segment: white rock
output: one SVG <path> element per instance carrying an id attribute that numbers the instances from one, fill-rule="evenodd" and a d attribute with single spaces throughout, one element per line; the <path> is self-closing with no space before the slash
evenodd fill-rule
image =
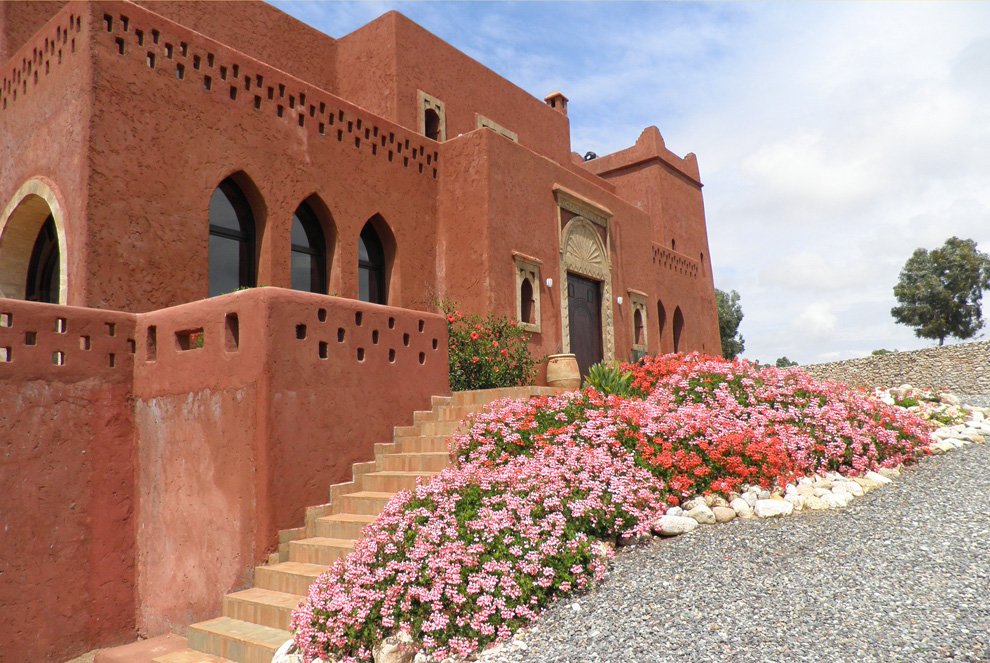
<path id="1" fill-rule="evenodd" d="M 272 663 L 304 663 L 304 659 L 302 654 L 297 648 L 293 639 L 289 639 L 277 649 L 272 659 Z"/>
<path id="2" fill-rule="evenodd" d="M 751 492 L 747 492 L 740 498 L 747 502 L 747 503 L 751 508 L 755 507 L 756 503 L 758 499 L 755 493 Z"/>
<path id="3" fill-rule="evenodd" d="M 685 515 L 694 519 L 700 524 L 716 524 L 716 519 L 714 513 L 708 506 L 701 504 L 688 511 Z"/>
<path id="4" fill-rule="evenodd" d="M 419 648 L 414 642 L 408 633 L 403 632 L 396 635 L 386 638 L 375 645 L 372 650 L 374 663 L 412 663 L 415 656 Z"/>
<path id="5" fill-rule="evenodd" d="M 770 499 L 771 495 L 770 491 L 763 489 L 757 493 L 758 500 L 765 500 Z"/>
<path id="6" fill-rule="evenodd" d="M 785 495 L 793 494 L 797 495 L 797 486 L 793 484 L 787 484 L 784 491 Z"/>
<path id="7" fill-rule="evenodd" d="M 657 520 L 653 525 L 653 531 L 662 536 L 674 536 L 693 531 L 699 526 L 698 521 L 693 518 L 682 516 L 674 516 L 664 515 Z"/>
<path id="8" fill-rule="evenodd" d="M 798 481 L 799 486 L 813 486 L 813 481 L 810 477 L 804 476 L 806 477 L 801 477 Z"/>
<path id="9" fill-rule="evenodd" d="M 794 510 L 794 505 L 787 501 L 783 500 L 762 499 L 757 501 L 755 508 L 755 514 L 761 518 L 766 518 L 779 516 L 790 515 Z"/>
<path id="10" fill-rule="evenodd" d="M 706 502 L 704 497 L 698 496 L 687 501 L 683 503 L 683 508 L 686 513 L 690 511 L 698 506 L 707 506 Z"/>
<path id="11" fill-rule="evenodd" d="M 854 481 L 848 481 L 842 483 L 847 492 L 851 494 L 855 497 L 862 497 L 865 493 L 864 488 Z"/>
<path id="12" fill-rule="evenodd" d="M 832 508 L 845 508 L 853 499 L 850 494 L 841 492 L 834 492 L 821 498 Z"/>
<path id="13" fill-rule="evenodd" d="M 753 509 L 749 502 L 742 498 L 733 499 L 730 505 L 731 507 L 740 518 L 747 518 L 753 516 Z"/>
<path id="14" fill-rule="evenodd" d="M 682 516 L 684 512 L 682 508 L 678 506 L 674 506 L 666 509 L 666 515 L 675 516 Z"/>
<path id="15" fill-rule="evenodd" d="M 955 446 L 950 442 L 943 440 L 930 445 L 929 449 L 935 453 L 940 454 L 946 453 L 955 449 Z"/>
<path id="16" fill-rule="evenodd" d="M 884 485 L 891 483 L 891 479 L 877 472 L 872 471 L 868 471 L 864 476 L 868 479 Z"/>
<path id="17" fill-rule="evenodd" d="M 827 502 L 826 502 L 821 498 L 813 495 L 805 498 L 805 507 L 811 510 L 825 510 L 830 508 Z"/>
<path id="18" fill-rule="evenodd" d="M 952 394 L 948 393 L 943 393 L 940 397 L 940 402 L 946 404 L 959 406 L 961 403 L 960 399 L 956 396 Z"/>
<path id="19" fill-rule="evenodd" d="M 901 472 L 900 470 L 900 466 L 891 468 L 884 467 L 878 468 L 878 473 L 886 477 L 890 478 L 894 478 L 899 476 Z"/>
<path id="20" fill-rule="evenodd" d="M 821 487 L 815 487 L 814 490 L 814 496 L 818 497 L 822 497 L 827 494 L 831 494 L 831 490 L 829 488 Z"/>
<path id="21" fill-rule="evenodd" d="M 795 493 L 792 493 L 785 495 L 784 500 L 790 503 L 794 506 L 794 511 L 802 511 L 804 507 L 804 497 Z"/>
<path id="22" fill-rule="evenodd" d="M 736 511 L 728 506 L 719 506 L 717 505 L 711 508 L 718 523 L 724 523 L 729 522 L 737 517 Z"/>

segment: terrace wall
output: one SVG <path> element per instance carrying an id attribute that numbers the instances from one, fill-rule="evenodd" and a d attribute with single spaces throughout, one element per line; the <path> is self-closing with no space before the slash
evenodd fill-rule
<path id="1" fill-rule="evenodd" d="M 983 341 L 858 358 L 843 361 L 810 365 L 803 368 L 813 377 L 841 381 L 857 386 L 880 387 L 894 387 L 907 382 L 916 387 L 946 389 L 952 392 L 971 395 L 990 394 L 990 341 Z"/>
<path id="2" fill-rule="evenodd" d="M 255 565 L 275 549 L 277 530 L 301 525 L 305 506 L 327 502 L 327 486 L 349 479 L 352 463 L 372 459 L 374 443 L 390 440 L 393 426 L 411 423 L 411 412 L 429 408 L 431 395 L 448 393 L 446 323 L 437 315 L 273 288 L 259 288 L 145 314 L 128 314 L 0 299 L 0 525 L 5 536 L 0 561 L 0 604 L 10 616 L 0 626 L 0 659 L 60 661 L 94 647 L 165 632 L 218 613 L 223 594 L 249 585 Z"/>

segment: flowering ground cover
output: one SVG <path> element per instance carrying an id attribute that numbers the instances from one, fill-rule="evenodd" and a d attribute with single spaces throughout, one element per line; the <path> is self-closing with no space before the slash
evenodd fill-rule
<path id="1" fill-rule="evenodd" d="M 851 474 L 911 461 L 925 445 L 932 425 L 910 413 L 843 386 L 815 381 L 797 369 L 784 370 L 696 355 L 668 355 L 624 367 L 633 373 L 634 395 L 604 395 L 592 389 L 525 401 L 500 401 L 476 417 L 470 430 L 452 442 L 454 465 L 415 490 L 397 495 L 345 560 L 339 560 L 311 587 L 308 598 L 292 616 L 296 641 L 309 659 L 321 656 L 347 661 L 370 661 L 373 645 L 390 635 L 403 634 L 439 660 L 449 655 L 465 656 L 511 634 L 558 596 L 582 589 L 603 577 L 614 541 L 647 532 L 668 505 L 697 494 L 718 493 L 728 496 L 746 484 L 774 488 L 802 475 L 834 470 Z"/>

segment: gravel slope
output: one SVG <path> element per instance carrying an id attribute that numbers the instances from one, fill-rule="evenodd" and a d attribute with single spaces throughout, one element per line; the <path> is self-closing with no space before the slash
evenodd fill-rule
<path id="1" fill-rule="evenodd" d="M 784 519 L 735 521 L 726 525 L 704 526 L 689 534 L 618 552 L 608 580 L 589 594 L 557 604 L 516 640 L 481 656 L 488 663 L 556 661 L 583 662 L 684 661 L 696 662 L 831 661 L 875 662 L 952 660 L 990 662 L 990 444 L 971 445 L 942 456 L 927 458 L 907 470 L 892 484 L 853 501 L 846 509 L 801 513 Z"/>

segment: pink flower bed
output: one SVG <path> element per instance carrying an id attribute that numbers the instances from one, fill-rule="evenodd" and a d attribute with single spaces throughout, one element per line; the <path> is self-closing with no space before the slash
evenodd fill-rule
<path id="1" fill-rule="evenodd" d="M 470 431 L 452 441 L 455 464 L 414 491 L 397 494 L 347 559 L 335 562 L 311 587 L 308 598 L 292 615 L 296 640 L 309 659 L 325 654 L 344 661 L 368 661 L 375 642 L 402 631 L 439 659 L 451 654 L 466 656 L 531 621 L 554 597 L 584 588 L 602 578 L 611 552 L 599 542 L 646 532 L 667 505 L 692 494 L 734 491 L 744 483 L 780 486 L 796 476 L 830 469 L 851 473 L 913 460 L 931 428 L 927 422 L 841 385 L 816 382 L 798 370 L 760 369 L 750 364 L 696 356 L 666 356 L 631 367 L 640 396 L 603 396 L 592 389 L 528 401 L 500 401 L 476 417 Z"/>

